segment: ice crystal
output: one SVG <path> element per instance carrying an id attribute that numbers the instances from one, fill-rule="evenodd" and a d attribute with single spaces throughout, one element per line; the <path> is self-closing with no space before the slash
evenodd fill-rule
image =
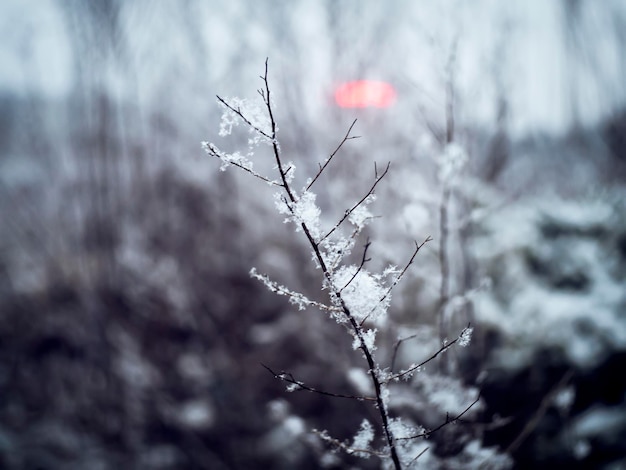
<path id="1" fill-rule="evenodd" d="M 330 270 L 334 270 L 340 264 L 342 260 L 350 254 L 354 245 L 354 238 L 340 237 L 333 240 L 325 239 L 321 245 L 322 249 L 321 252 L 325 263 Z"/>
<path id="2" fill-rule="evenodd" d="M 351 448 L 355 456 L 367 459 L 371 454 L 368 452 L 364 452 L 364 450 L 369 450 L 371 443 L 374 438 L 374 430 L 372 425 L 367 419 L 363 419 L 359 430 L 355 436 Z"/>
<path id="3" fill-rule="evenodd" d="M 349 266 L 343 266 L 336 270 L 333 276 L 333 285 L 336 290 L 341 292 L 341 295 L 352 316 L 359 322 L 367 321 L 374 322 L 382 321 L 385 317 L 390 303 L 390 297 L 387 293 L 387 289 L 381 284 L 379 279 L 367 271 L 360 268 L 354 265 Z"/>
<path id="4" fill-rule="evenodd" d="M 253 164 L 248 158 L 252 154 L 243 155 L 239 152 L 228 153 L 221 150 L 214 144 L 207 142 L 202 142 L 202 148 L 208 153 L 217 156 L 221 162 L 220 171 L 225 171 L 232 163 L 242 168 L 253 172 Z"/>
<path id="5" fill-rule="evenodd" d="M 290 303 L 297 305 L 299 310 L 305 310 L 308 305 L 315 305 L 319 307 L 324 307 L 323 305 L 309 299 L 301 293 L 293 291 L 273 281 L 266 276 L 257 272 L 256 268 L 252 268 L 249 272 L 250 276 L 260 281 L 272 292 L 277 293 L 275 294 L 289 297 Z"/>
<path id="6" fill-rule="evenodd" d="M 473 327 L 466 327 L 461 333 L 458 340 L 458 345 L 462 347 L 465 347 L 469 345 L 471 341 L 473 331 Z"/>
<path id="7" fill-rule="evenodd" d="M 316 204 L 316 194 L 308 191 L 303 193 L 293 206 L 292 209 L 294 220 L 297 224 L 296 230 L 299 231 L 301 227 L 301 224 L 305 224 L 315 239 L 320 237 L 320 218 L 321 212 L 319 208 Z"/>
<path id="8" fill-rule="evenodd" d="M 367 220 L 372 218 L 372 215 L 368 209 L 367 205 L 375 200 L 375 194 L 370 194 L 364 201 L 351 212 L 348 218 L 349 222 L 351 223 L 359 230 L 363 229 Z"/>
<path id="9" fill-rule="evenodd" d="M 312 236 L 317 240 L 320 236 L 320 218 L 321 212 L 319 208 L 316 204 L 316 194 L 308 191 L 302 194 L 293 202 L 287 200 L 284 194 L 280 193 L 276 193 L 274 197 L 276 207 L 279 213 L 286 215 L 284 222 L 286 223 L 290 222 L 294 223 L 296 232 L 301 231 L 303 223 L 306 226 Z"/>
<path id="10" fill-rule="evenodd" d="M 263 133 L 270 136 L 271 130 L 271 122 L 266 109 L 263 105 L 257 101 L 252 101 L 236 97 L 223 100 L 231 106 L 229 107 L 220 102 L 220 104 L 224 109 L 221 119 L 219 135 L 224 136 L 230 135 L 234 126 L 238 126 L 242 120 L 241 116 L 244 116 L 246 120 L 253 126 L 249 128 L 250 132 L 256 135 L 251 140 L 258 142 L 262 140 L 268 140 L 263 138 Z"/>
<path id="11" fill-rule="evenodd" d="M 361 332 L 361 338 L 360 337 L 355 334 L 352 346 L 354 350 L 355 350 L 361 347 L 361 339 L 362 339 L 363 344 L 370 352 L 376 349 L 375 341 L 377 330 L 375 329 L 371 329 L 367 330 L 363 329 Z"/>

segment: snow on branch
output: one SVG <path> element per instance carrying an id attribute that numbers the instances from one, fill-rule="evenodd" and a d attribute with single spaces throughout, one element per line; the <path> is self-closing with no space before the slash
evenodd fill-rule
<path id="1" fill-rule="evenodd" d="M 429 358 L 398 373 L 382 368 L 375 358 L 377 328 L 365 328 L 365 323 L 370 322 L 378 327 L 384 323 L 391 300 L 391 293 L 405 275 L 420 250 L 431 238 L 415 244 L 415 248 L 406 265 L 400 270 L 395 266 L 390 266 L 381 273 L 371 273 L 365 267 L 370 260 L 368 253 L 371 241 L 366 241 L 359 266 L 345 263 L 355 244 L 355 239 L 373 217 L 367 206 L 376 200 L 375 189 L 390 170 L 389 162 L 381 173 L 374 164 L 374 180 L 365 195 L 344 212 L 343 216 L 327 231 L 322 230 L 321 210 L 311 189 L 313 185 L 329 167 L 330 163 L 347 141 L 358 137 L 350 135 L 357 121 L 355 119 L 339 144 L 299 192 L 293 187 L 296 165 L 284 159 L 277 137 L 278 127 L 275 120 L 268 77 L 268 60 L 261 78 L 264 87 L 258 91 L 263 103 L 262 108 L 238 98 L 224 99 L 218 96 L 218 101 L 225 111 L 222 117 L 220 136 L 230 135 L 234 126 L 244 123 L 252 135 L 248 142 L 248 154 L 224 152 L 212 143 L 203 142 L 202 146 L 209 155 L 220 159 L 222 171 L 232 165 L 279 189 L 275 196 L 275 204 L 279 213 L 285 216 L 285 222 L 293 222 L 296 232 L 304 234 L 312 252 L 312 258 L 322 275 L 321 288 L 328 293 L 329 304 L 315 301 L 274 281 L 252 268 L 249 275 L 262 282 L 271 292 L 287 297 L 300 311 L 312 306 L 326 312 L 346 328 L 353 337 L 353 349 L 361 351 L 367 366 L 363 369 L 371 385 L 371 396 L 359 396 L 329 392 L 306 385 L 287 372 L 278 373 L 263 365 L 275 378 L 287 383 L 287 391 L 306 391 L 332 397 L 356 399 L 374 403 L 385 445 L 379 451 L 372 448 L 375 435 L 374 427 L 367 419 L 363 421 L 352 442 L 341 442 L 330 437 L 326 431 L 317 431 L 318 437 L 349 454 L 365 458 L 373 454 L 386 461 L 390 468 L 401 470 L 403 466 L 399 452 L 404 444 L 400 442 L 429 435 L 447 424 L 458 421 L 479 399 L 453 418 L 446 417 L 446 422 L 434 430 L 424 431 L 389 414 L 390 382 L 407 378 L 455 344 L 466 346 L 471 338 L 472 329 L 469 324 L 452 342 L 446 342 Z M 254 147 L 262 143 L 271 146 L 277 178 L 272 179 L 256 172 L 251 161 Z M 444 172 L 447 177 L 461 170 L 464 156 L 451 147 Z M 351 235 L 345 236 L 339 233 L 349 230 L 341 226 L 346 220 L 353 226 Z M 409 466 L 424 452 L 420 451 L 419 455 L 411 454 Z M 394 360 L 399 343 L 394 350 Z"/>
<path id="2" fill-rule="evenodd" d="M 309 306 L 313 306 L 326 311 L 336 311 L 337 309 L 319 302 L 311 300 L 302 294 L 291 290 L 286 287 L 281 285 L 276 282 L 271 280 L 268 276 L 258 273 L 255 267 L 249 271 L 250 276 L 260 281 L 272 292 L 282 296 L 288 296 L 290 303 L 297 305 L 299 310 L 304 310 Z"/>
<path id="3" fill-rule="evenodd" d="M 471 408 L 475 406 L 480 400 L 480 396 L 479 396 L 460 413 L 453 417 L 446 415 L 445 421 L 440 425 L 430 430 L 421 432 L 416 434 L 404 437 L 397 437 L 398 440 L 409 440 L 421 438 L 425 438 L 433 434 L 443 428 L 444 426 L 455 423 L 460 421 L 463 416 L 469 412 Z"/>
<path id="4" fill-rule="evenodd" d="M 287 390 L 288 392 L 292 392 L 301 390 L 337 398 L 346 398 L 355 399 L 361 401 L 374 401 L 377 400 L 373 397 L 343 394 L 324 391 L 319 389 L 307 386 L 303 382 L 296 380 L 292 374 L 287 372 L 283 372 L 277 373 L 265 364 L 260 364 L 277 379 L 281 380 L 288 383 Z"/>
<path id="5" fill-rule="evenodd" d="M 464 347 L 469 344 L 473 330 L 473 329 L 469 323 L 455 339 L 442 345 L 441 348 L 428 358 L 420 363 L 412 365 L 406 369 L 398 373 L 392 375 L 386 380 L 387 384 L 391 381 L 395 381 L 402 378 L 405 379 L 411 376 L 414 372 L 419 370 L 426 364 L 438 357 L 442 353 L 446 351 L 456 343 L 460 346 Z"/>
<path id="6" fill-rule="evenodd" d="M 224 171 L 231 165 L 235 166 L 249 173 L 255 177 L 273 186 L 283 186 L 278 180 L 272 180 L 255 171 L 253 168 L 253 163 L 245 156 L 238 152 L 228 153 L 221 150 L 214 144 L 209 142 L 202 142 L 201 144 L 206 153 L 221 160 L 220 170 Z"/>
<path id="7" fill-rule="evenodd" d="M 375 200 L 374 190 L 380 181 L 385 177 L 389 170 L 390 166 L 390 161 L 386 166 L 382 174 L 378 175 L 378 170 L 375 163 L 375 180 L 374 182 L 366 194 L 356 203 L 349 209 L 345 211 L 343 217 L 334 225 L 332 229 L 323 236 L 322 240 L 326 239 L 336 231 L 342 223 L 356 211 L 360 207 L 364 204 L 366 205 Z M 353 219 L 362 223 L 365 219 L 361 216 Z M 354 224 L 358 226 L 360 224 L 356 223 Z"/>

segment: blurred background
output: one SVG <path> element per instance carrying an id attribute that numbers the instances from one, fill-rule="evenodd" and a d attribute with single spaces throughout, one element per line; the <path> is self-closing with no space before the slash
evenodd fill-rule
<path id="1" fill-rule="evenodd" d="M 391 162 L 390 174 L 379 186 L 370 229 L 372 269 L 406 263 L 416 241 L 432 236 L 392 299 L 390 326 L 380 333 L 379 360 L 388 364 L 396 338 L 418 335 L 398 348 L 398 364 L 420 362 L 469 322 L 476 328 L 471 347 L 455 352 L 452 372 L 463 385 L 481 390 L 480 435 L 484 445 L 510 454 L 517 468 L 626 468 L 626 54 L 626 5 L 621 1 L 568 0 L 515 2 L 311 0 L 277 1 L 7 0 L 0 9 L 0 469 L 183 469 L 320 468 L 319 450 L 306 437 L 310 428 L 326 429 L 339 439 L 350 439 L 369 410 L 365 404 L 304 393 L 289 394 L 260 364 L 291 372 L 310 385 L 342 393 L 357 393 L 353 372 L 364 365 L 342 329 L 317 311 L 300 312 L 247 275 L 252 265 L 291 288 L 323 300 L 320 277 L 303 242 L 275 211 L 271 187 L 233 170 L 222 172 L 199 145 L 208 140 L 227 150 L 247 149 L 247 133 L 219 137 L 221 110 L 214 95 L 257 99 L 266 57 L 283 157 L 296 163 L 298 188 L 337 146 L 355 118 L 357 139 L 347 142 L 315 188 L 328 227 L 369 189 L 375 166 Z M 337 87 L 351 80 L 383 80 L 396 90 L 390 106 L 340 107 L 335 98 Z M 325 459 L 328 468 L 378 468 L 375 460 Z M 453 456 L 459 451 L 433 435 L 431 454 Z M 270 173 L 271 155 L 259 148 L 254 167 Z M 445 310 L 445 326 L 436 318 Z"/>

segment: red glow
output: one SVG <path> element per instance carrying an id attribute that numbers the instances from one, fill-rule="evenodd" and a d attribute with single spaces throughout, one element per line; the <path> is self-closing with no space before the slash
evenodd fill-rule
<path id="1" fill-rule="evenodd" d="M 349 108 L 359 108 L 372 107 L 383 108 L 391 106 L 395 100 L 396 96 L 396 90 L 388 83 L 379 81 L 361 80 L 344 83 L 337 88 L 335 92 L 335 101 L 340 107 Z"/>

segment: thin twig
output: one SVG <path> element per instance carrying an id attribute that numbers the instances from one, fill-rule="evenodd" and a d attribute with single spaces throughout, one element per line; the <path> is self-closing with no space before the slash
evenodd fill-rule
<path id="1" fill-rule="evenodd" d="M 338 146 L 330 155 L 320 167 L 319 171 L 312 180 L 307 186 L 305 190 L 308 191 L 315 182 L 321 175 L 327 166 L 333 158 L 345 143 L 348 140 L 356 139 L 361 136 L 350 136 L 350 133 L 357 121 L 357 119 L 355 119 L 350 126 L 346 134 Z"/>
<path id="2" fill-rule="evenodd" d="M 558 392 L 566 383 L 570 381 L 573 375 L 573 370 L 568 370 L 559 381 L 542 400 L 536 411 L 526 423 L 520 434 L 516 438 L 506 449 L 506 453 L 512 453 L 516 451 L 527 438 L 530 433 L 535 429 L 553 401 Z"/>
<path id="3" fill-rule="evenodd" d="M 394 287 L 398 284 L 414 261 L 416 256 L 420 250 L 424 245 L 433 240 L 429 235 L 423 242 L 419 244 L 415 242 L 416 247 L 411 257 L 403 269 L 400 273 L 395 279 L 384 295 L 380 300 L 379 303 L 383 301 L 391 292 Z"/>
<path id="4" fill-rule="evenodd" d="M 291 373 L 282 372 L 278 373 L 274 371 L 269 367 L 264 364 L 261 364 L 264 368 L 270 372 L 275 378 L 291 384 L 297 387 L 297 389 L 332 397 L 339 398 L 346 398 L 367 401 L 377 401 L 374 397 L 359 396 L 334 393 L 325 391 L 304 385 L 301 381 L 296 380 Z"/>
<path id="5" fill-rule="evenodd" d="M 235 108 L 224 99 L 218 95 L 217 96 L 218 101 L 222 103 L 226 107 L 239 116 L 248 126 L 254 130 L 259 134 L 265 137 L 270 140 L 274 139 L 265 132 L 253 124 L 243 113 L 239 107 Z"/>
<path id="6" fill-rule="evenodd" d="M 348 210 L 346 210 L 343 216 L 328 233 L 321 238 L 320 242 L 326 239 L 354 212 L 374 191 L 377 185 L 384 177 L 388 173 L 390 166 L 390 161 L 383 172 L 379 177 L 377 169 L 375 164 L 375 180 L 373 184 L 367 193 L 355 204 Z"/>
<path id="7" fill-rule="evenodd" d="M 400 437 L 396 439 L 400 440 L 408 440 L 420 438 L 427 437 L 438 431 L 447 425 L 457 422 L 480 400 L 480 395 L 464 410 L 455 417 L 451 419 L 447 415 L 445 422 L 433 429 L 422 433 L 407 437 Z"/>
<path id="8" fill-rule="evenodd" d="M 395 365 L 398 350 L 400 345 L 405 341 L 416 338 L 419 335 L 415 334 L 409 336 L 405 338 L 398 339 L 394 346 L 393 351 L 391 364 L 390 371 L 393 372 Z"/>
<path id="9" fill-rule="evenodd" d="M 250 168 L 243 165 L 234 161 L 226 161 L 222 156 L 226 155 L 213 144 L 209 142 L 204 142 L 203 147 L 208 154 L 215 157 L 228 164 L 239 168 L 249 173 L 253 176 L 269 184 L 282 187 L 283 185 L 279 182 L 275 180 L 271 180 L 268 178 L 256 172 Z"/>
<path id="10" fill-rule="evenodd" d="M 472 326 L 468 324 L 468 326 L 462 330 L 458 337 L 448 343 L 444 344 L 440 349 L 427 359 L 422 362 L 388 378 L 385 382 L 386 383 L 399 379 L 412 372 L 419 369 L 424 365 L 433 360 L 442 353 L 448 349 L 453 345 L 458 342 L 462 335 Z"/>
<path id="11" fill-rule="evenodd" d="M 415 457 L 407 464 L 407 467 L 409 467 L 416 461 L 425 453 L 431 448 L 429 447 L 427 447 L 424 449 Z"/>

